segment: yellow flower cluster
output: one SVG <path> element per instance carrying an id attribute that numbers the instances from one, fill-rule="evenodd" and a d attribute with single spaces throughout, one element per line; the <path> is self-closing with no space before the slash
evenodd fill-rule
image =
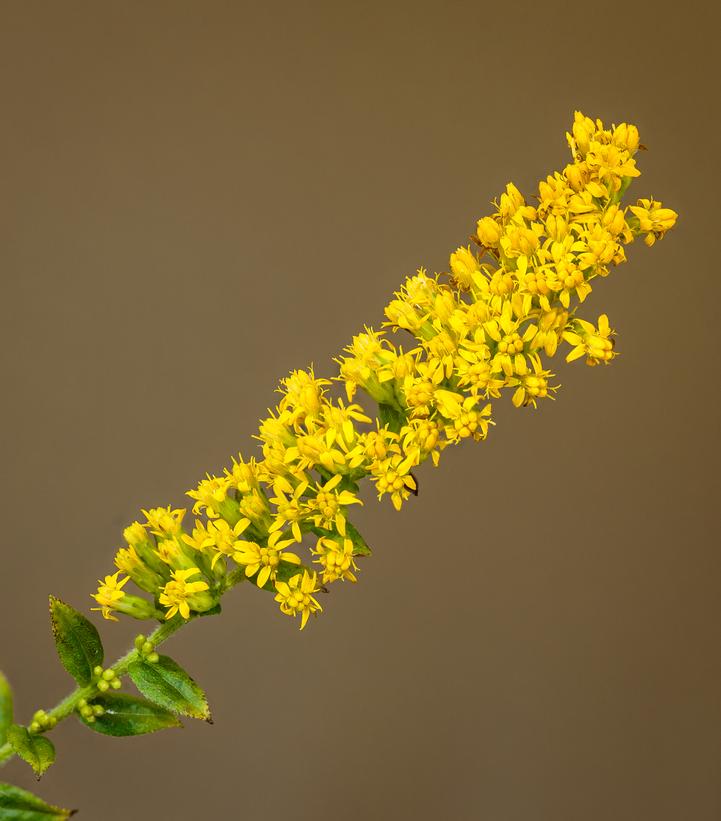
<path id="1" fill-rule="evenodd" d="M 259 425 L 262 459 L 236 460 L 220 475 L 208 475 L 188 494 L 193 501 L 193 526 L 183 529 L 185 511 L 162 508 L 144 511 L 145 521 L 132 524 L 124 533 L 127 544 L 116 556 L 117 573 L 106 578 L 95 597 L 106 618 L 116 610 L 139 618 L 189 616 L 213 610 L 223 592 L 243 577 L 274 594 L 282 613 L 301 616 L 301 629 L 321 607 L 315 596 L 336 580 L 356 581 L 357 557 L 371 552 L 349 518 L 349 509 L 358 504 L 359 481 L 369 477 L 380 498 L 387 494 L 397 510 L 418 488 L 413 471 L 429 457 L 436 466 L 445 447 L 466 439 L 483 440 L 492 424 L 490 401 L 508 388 L 515 406 L 535 406 L 556 391 L 547 362 L 567 342 L 567 362 L 584 356 L 588 365 L 607 364 L 614 358 L 613 333 L 605 314 L 594 324 L 575 315 L 599 278 L 625 259 L 624 247 L 641 235 L 650 246 L 675 224 L 676 214 L 655 201 L 643 198 L 629 208 L 621 200 L 631 180 L 639 174 L 634 157 L 640 147 L 637 127 L 625 124 L 608 128 L 577 112 L 568 139 L 573 162 L 542 181 L 531 205 L 511 183 L 495 204 L 495 213 L 479 219 L 472 246 L 460 247 L 450 256 L 450 273 L 430 276 L 423 268 L 407 279 L 385 310 L 387 332 L 365 328 L 336 360 L 346 397 L 337 396 L 332 381 L 316 377 L 312 369 L 295 371 L 281 381 L 279 405 Z M 123 591 L 127 577 L 155 599 L 153 603 Z M 359 389 L 378 406 L 371 414 L 355 402 Z M 394 344 L 387 331 L 407 333 L 408 349 Z M 305 562 L 296 551 L 303 543 L 308 549 Z"/>

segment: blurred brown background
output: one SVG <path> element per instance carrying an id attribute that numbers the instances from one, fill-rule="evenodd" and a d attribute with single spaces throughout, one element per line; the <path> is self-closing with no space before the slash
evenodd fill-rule
<path id="1" fill-rule="evenodd" d="M 682 214 L 678 228 L 656 248 L 633 247 L 630 262 L 595 290 L 587 314 L 610 313 L 622 354 L 610 369 L 559 365 L 559 400 L 533 413 L 496 402 L 497 425 L 487 443 L 448 450 L 439 470 L 422 469 L 420 498 L 395 515 L 389 503 L 367 503 L 358 520 L 376 555 L 363 563 L 359 585 L 335 588 L 324 615 L 301 634 L 267 596 L 240 587 L 221 617 L 197 623 L 166 646 L 207 688 L 217 722 L 137 739 L 107 740 L 69 721 L 54 735 L 60 758 L 37 790 L 48 799 L 81 808 L 83 819 L 415 819 L 712 821 L 721 817 L 721 559 L 718 541 L 718 127 L 715 22 L 702 4 L 602 7 L 563 3 L 83 3 L 5 2 L 0 5 L 2 368 L 2 537 L 0 665 L 16 686 L 19 717 L 55 702 L 71 684 L 55 658 L 45 605 L 50 591 L 83 609 L 139 507 L 183 503 L 183 491 L 239 450 L 251 454 L 257 419 L 272 402 L 278 377 L 312 362 L 326 374 L 332 357 L 364 323 L 379 324 L 383 305 L 404 276 L 421 264 L 438 271 L 510 178 L 529 194 L 540 177 L 568 161 L 564 137 L 575 107 L 608 120 L 636 122 L 648 147 L 633 194 L 657 196 Z M 122 650 L 140 626 L 129 621 L 102 627 L 110 655 Z M 0 776 L 34 789 L 28 768 L 14 761 Z"/>

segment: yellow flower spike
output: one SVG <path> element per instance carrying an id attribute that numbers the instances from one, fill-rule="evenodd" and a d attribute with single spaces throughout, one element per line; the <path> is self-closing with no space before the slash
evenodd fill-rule
<path id="1" fill-rule="evenodd" d="M 301 616 L 301 628 L 320 607 L 314 597 L 320 582 L 288 548 L 316 530 L 317 542 L 310 552 L 324 582 L 355 579 L 354 555 L 370 551 L 346 515 L 348 506 L 359 503 L 360 481 L 370 478 L 380 499 L 387 495 L 397 510 L 418 488 L 411 470 L 429 458 L 436 466 L 445 447 L 467 439 L 484 440 L 493 422 L 489 400 L 507 392 L 516 407 L 533 406 L 556 391 L 546 359 L 556 356 L 561 340 L 571 344 L 566 360 L 584 358 L 588 365 L 607 364 L 614 358 L 613 332 L 604 313 L 595 325 L 576 314 L 596 282 L 626 260 L 625 247 L 640 235 L 651 246 L 676 223 L 677 213 L 650 197 L 627 207 L 622 197 L 639 171 L 634 157 L 640 145 L 637 128 L 627 122 L 609 127 L 577 111 L 567 137 L 573 161 L 539 182 L 537 204 L 532 206 L 511 182 L 496 201 L 495 212 L 476 221 L 476 248 L 459 246 L 449 257 L 450 274 L 431 275 L 423 268 L 406 278 L 385 309 L 385 327 L 412 333 L 410 350 L 393 345 L 386 333 L 365 327 L 336 360 L 339 370 L 332 380 L 344 383 L 347 404 L 332 397 L 331 380 L 316 377 L 312 368 L 294 371 L 279 383 L 280 401 L 259 424 L 262 460 L 234 461 L 221 477 L 208 475 L 190 495 L 197 520 L 191 535 L 182 531 L 183 510 L 157 508 L 146 512 L 147 525 L 136 523 L 126 530 L 127 548 L 118 553 L 116 565 L 148 592 L 159 593 L 169 618 L 209 609 L 214 600 L 201 572 L 218 588 L 245 575 L 261 587 L 274 587 L 282 612 Z M 156 615 L 152 604 L 125 594 L 117 574 L 107 577 L 95 597 L 107 618 L 114 612 Z M 356 401 L 364 393 L 379 405 L 371 411 Z M 227 557 L 237 562 L 239 572 L 224 573 Z"/>

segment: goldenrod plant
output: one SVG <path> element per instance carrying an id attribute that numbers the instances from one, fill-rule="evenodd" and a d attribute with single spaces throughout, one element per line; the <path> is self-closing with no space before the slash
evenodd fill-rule
<path id="1" fill-rule="evenodd" d="M 614 333 L 605 313 L 592 322 L 578 313 L 597 281 L 626 259 L 624 248 L 640 236 L 650 247 L 673 226 L 678 215 L 650 197 L 624 205 L 626 190 L 639 173 L 635 157 L 641 146 L 637 127 L 624 123 L 608 128 L 576 111 L 568 141 L 572 162 L 539 183 L 537 196 L 529 201 L 510 183 L 490 214 L 480 219 L 469 243 L 450 254 L 449 273 L 431 275 L 422 269 L 408 278 L 387 306 L 382 330 L 365 328 L 336 359 L 337 373 L 330 379 L 317 376 L 312 369 L 295 371 L 281 381 L 280 402 L 259 425 L 260 458 L 235 458 L 221 475 L 207 475 L 189 494 L 193 510 L 153 507 L 125 529 L 113 572 L 104 577 L 93 597 L 104 618 L 116 621 L 118 614 L 160 625 L 137 636 L 134 646 L 123 658 L 107 665 L 98 630 L 83 614 L 56 598 L 50 598 L 51 622 L 61 662 L 78 686 L 53 709 L 37 711 L 26 725 L 14 723 L 10 687 L 0 675 L 0 762 L 19 755 L 40 775 L 54 762 L 55 749 L 47 734 L 71 714 L 93 731 L 113 736 L 137 735 L 179 725 L 179 716 L 211 719 L 205 693 L 175 661 L 157 651 L 166 639 L 194 618 L 219 612 L 222 596 L 239 584 L 269 594 L 282 614 L 298 618 L 300 630 L 322 611 L 323 596 L 335 582 L 357 582 L 358 559 L 371 551 L 351 519 L 364 479 L 374 484 L 379 500 L 386 496 L 397 510 L 419 490 L 415 470 L 428 459 L 437 467 L 444 448 L 467 439 L 484 440 L 493 424 L 491 401 L 508 391 L 516 408 L 534 408 L 557 392 L 550 361 L 561 354 L 567 362 L 582 359 L 589 365 L 608 364 L 615 358 Z M 0 819 L 67 818 L 69 811 L 53 808 L 21 789 L 0 785 Z M 122 692 L 129 679 L 141 695 Z"/>

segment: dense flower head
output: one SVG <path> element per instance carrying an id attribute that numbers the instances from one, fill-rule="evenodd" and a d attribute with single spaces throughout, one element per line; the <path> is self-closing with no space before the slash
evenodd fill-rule
<path id="1" fill-rule="evenodd" d="M 466 440 L 483 441 L 494 423 L 491 402 L 506 393 L 516 408 L 535 408 L 558 390 L 549 360 L 562 353 L 568 362 L 583 358 L 588 365 L 609 364 L 615 357 L 614 332 L 605 313 L 593 323 L 578 313 L 599 279 L 626 260 L 625 247 L 640 236 L 648 246 L 661 239 L 676 221 L 676 213 L 651 197 L 626 205 L 622 199 L 638 171 L 635 158 L 641 147 L 637 127 L 624 123 L 607 127 L 577 111 L 567 138 L 572 158 L 569 164 L 540 181 L 536 197 L 528 198 L 510 182 L 495 202 L 493 211 L 477 220 L 470 244 L 460 245 L 450 254 L 448 273 L 431 274 L 423 267 L 407 278 L 386 307 L 382 329 L 363 328 L 335 360 L 339 370 L 332 380 L 316 376 L 313 368 L 295 370 L 280 382 L 280 401 L 258 425 L 262 457 L 245 461 L 240 455 L 221 475 L 207 475 L 189 495 L 195 520 L 189 528 L 183 525 L 185 511 L 166 507 L 143 511 L 146 521 L 133 523 L 123 532 L 127 545 L 118 552 L 116 565 L 127 577 L 107 576 L 95 596 L 105 618 L 120 610 L 134 616 L 143 609 L 121 589 L 129 579 L 152 596 L 168 618 L 188 618 L 212 608 L 226 589 L 246 577 L 258 588 L 273 592 L 283 614 L 301 616 L 301 627 L 322 609 L 315 596 L 337 581 L 356 581 L 357 559 L 371 552 L 349 518 L 360 501 L 360 482 L 367 480 L 399 510 L 418 489 L 416 469 L 428 459 L 437 466 L 446 447 Z M 341 382 L 346 400 L 338 397 Z M 148 602 L 151 616 L 158 611 Z"/>

